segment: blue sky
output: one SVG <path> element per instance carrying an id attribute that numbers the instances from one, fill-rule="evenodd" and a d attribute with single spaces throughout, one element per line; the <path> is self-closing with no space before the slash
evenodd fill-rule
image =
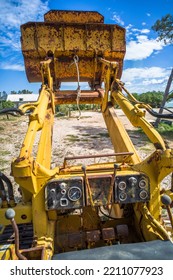
<path id="1" fill-rule="evenodd" d="M 20 43 L 20 25 L 29 21 L 43 21 L 43 14 L 52 9 L 73 10 L 81 10 L 98 11 L 105 17 L 105 23 L 114 24 L 119 24 L 126 29 L 126 38 L 127 46 L 124 64 L 122 79 L 129 91 L 141 93 L 150 90 L 164 90 L 173 64 L 173 46 L 169 45 L 165 46 L 164 43 L 157 40 L 157 34 L 151 28 L 155 21 L 168 13 L 173 14 L 173 0 L 111 0 L 107 1 L 103 0 L 92 0 L 84 1 L 80 0 L 76 1 L 52 0 L 36 0 L 32 1 L 24 0 L 0 0 L 0 78 L 0 91 L 5 90 L 8 94 L 12 90 L 17 90 L 28 89 L 37 94 L 40 84 L 38 83 L 32 84 L 28 82 L 25 73 Z"/>

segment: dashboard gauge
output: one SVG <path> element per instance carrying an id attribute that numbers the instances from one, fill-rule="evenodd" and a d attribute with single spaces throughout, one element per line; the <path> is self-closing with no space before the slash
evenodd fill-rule
<path id="1" fill-rule="evenodd" d="M 120 202 L 121 201 L 125 201 L 127 198 L 127 194 L 125 192 L 121 192 L 119 195 Z"/>
<path id="2" fill-rule="evenodd" d="M 69 200 L 74 201 L 74 202 L 80 199 L 82 195 L 82 192 L 80 188 L 75 186 L 71 187 L 68 191 L 68 196 Z"/>
<path id="3" fill-rule="evenodd" d="M 147 185 L 147 183 L 145 179 L 141 179 L 139 182 L 139 187 L 141 188 L 145 188 Z"/>
<path id="4" fill-rule="evenodd" d="M 69 178 L 62 178 L 50 180 L 45 186 L 45 207 L 47 211 L 55 209 L 56 210 L 63 210 L 63 212 L 69 209 L 78 209 L 83 207 L 85 203 L 84 196 L 84 188 L 83 177 L 71 177 Z"/>
<path id="5" fill-rule="evenodd" d="M 142 190 L 139 194 L 140 198 L 143 200 L 147 198 L 148 197 L 148 193 L 144 190 Z"/>
<path id="6" fill-rule="evenodd" d="M 126 182 L 124 181 L 120 181 L 118 184 L 118 188 L 121 190 L 125 190 L 126 188 Z"/>

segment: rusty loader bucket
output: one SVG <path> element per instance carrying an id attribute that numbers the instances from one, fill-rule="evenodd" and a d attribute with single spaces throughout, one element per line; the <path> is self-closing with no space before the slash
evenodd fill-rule
<path id="1" fill-rule="evenodd" d="M 79 59 L 79 63 L 80 81 L 88 82 L 93 87 L 102 83 L 104 74 L 104 67 L 98 58 L 103 58 L 107 60 L 118 62 L 119 66 L 118 75 L 119 79 L 122 72 L 123 60 L 125 53 L 125 29 L 117 25 L 108 24 L 104 24 L 104 17 L 97 12 L 67 11 L 51 11 L 44 15 L 44 22 L 29 22 L 21 26 L 21 35 L 22 50 L 24 58 L 27 77 L 30 82 L 41 82 L 40 62 L 45 60 L 48 57 L 54 58 L 51 67 L 51 74 L 53 78 L 55 90 L 59 88 L 61 82 L 71 82 L 76 81 L 76 69 L 74 63 L 72 66 L 73 58 L 76 55 Z"/>

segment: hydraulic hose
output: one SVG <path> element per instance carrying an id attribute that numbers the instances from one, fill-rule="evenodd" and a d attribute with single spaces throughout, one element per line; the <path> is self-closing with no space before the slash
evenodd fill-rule
<path id="1" fill-rule="evenodd" d="M 16 108 L 12 108 L 14 107 L 10 108 L 5 108 L 1 110 L 0 111 L 0 115 L 7 114 L 14 115 L 12 116 L 17 116 L 17 114 L 21 115 L 25 115 L 24 114 L 20 109 Z"/>
<path id="2" fill-rule="evenodd" d="M 0 184 L 1 188 L 3 186 L 4 188 L 4 185 L 2 181 L 3 181 L 6 183 L 8 192 L 9 200 L 13 201 L 14 199 L 13 187 L 11 182 L 7 176 L 1 172 L 0 173 Z M 1 183 L 2 182 L 2 185 Z"/>
<path id="3" fill-rule="evenodd" d="M 6 198 L 5 187 L 2 179 L 0 177 L 0 199 L 1 197 L 2 201 L 6 201 Z"/>

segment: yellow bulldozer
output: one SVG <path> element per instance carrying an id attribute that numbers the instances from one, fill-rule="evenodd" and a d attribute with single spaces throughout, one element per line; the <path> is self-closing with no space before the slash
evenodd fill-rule
<path id="1" fill-rule="evenodd" d="M 33 103 L 22 104 L 18 109 L 8 109 L 8 113 L 22 114 L 28 113 L 29 117 L 28 128 L 20 150 L 19 156 L 12 160 L 11 173 L 15 181 L 19 185 L 22 195 L 22 202 L 16 203 L 12 184 L 7 175 L 0 171 L 0 196 L 2 201 L 0 211 L 0 259 L 40 260 L 91 259 L 173 259 L 173 223 L 172 212 L 173 188 L 161 189 L 160 184 L 164 178 L 173 172 L 173 152 L 151 123 L 146 120 L 146 111 L 158 117 L 158 113 L 153 110 L 149 105 L 139 102 L 125 87 L 121 79 L 123 61 L 126 49 L 125 36 L 125 29 L 115 24 L 105 24 L 103 16 L 97 12 L 52 10 L 44 15 L 44 22 L 29 22 L 21 26 L 21 42 L 28 82 L 41 82 L 38 101 Z M 114 148 L 114 154 L 102 154 L 65 156 L 62 166 L 52 167 L 51 160 L 53 126 L 55 111 L 55 106 L 62 104 L 92 104 L 99 104 L 110 137 Z M 155 147 L 154 153 L 142 160 L 139 156 L 128 134 L 116 113 L 115 105 L 119 107 L 131 122 L 133 126 L 141 128 Z M 102 157 L 109 159 L 111 155 L 114 160 L 86 165 L 82 164 L 70 165 L 71 160 Z M 61 82 L 77 82 L 77 90 L 61 90 Z M 40 138 L 38 144 L 36 157 L 33 156 L 33 146 L 38 131 Z M 81 90 L 80 82 L 88 82 L 90 90 Z M 172 113 L 164 114 L 164 118 L 173 118 Z M 166 223 L 164 218 L 165 212 L 169 223 Z M 0 113 L 7 113 L 6 109 Z"/>

